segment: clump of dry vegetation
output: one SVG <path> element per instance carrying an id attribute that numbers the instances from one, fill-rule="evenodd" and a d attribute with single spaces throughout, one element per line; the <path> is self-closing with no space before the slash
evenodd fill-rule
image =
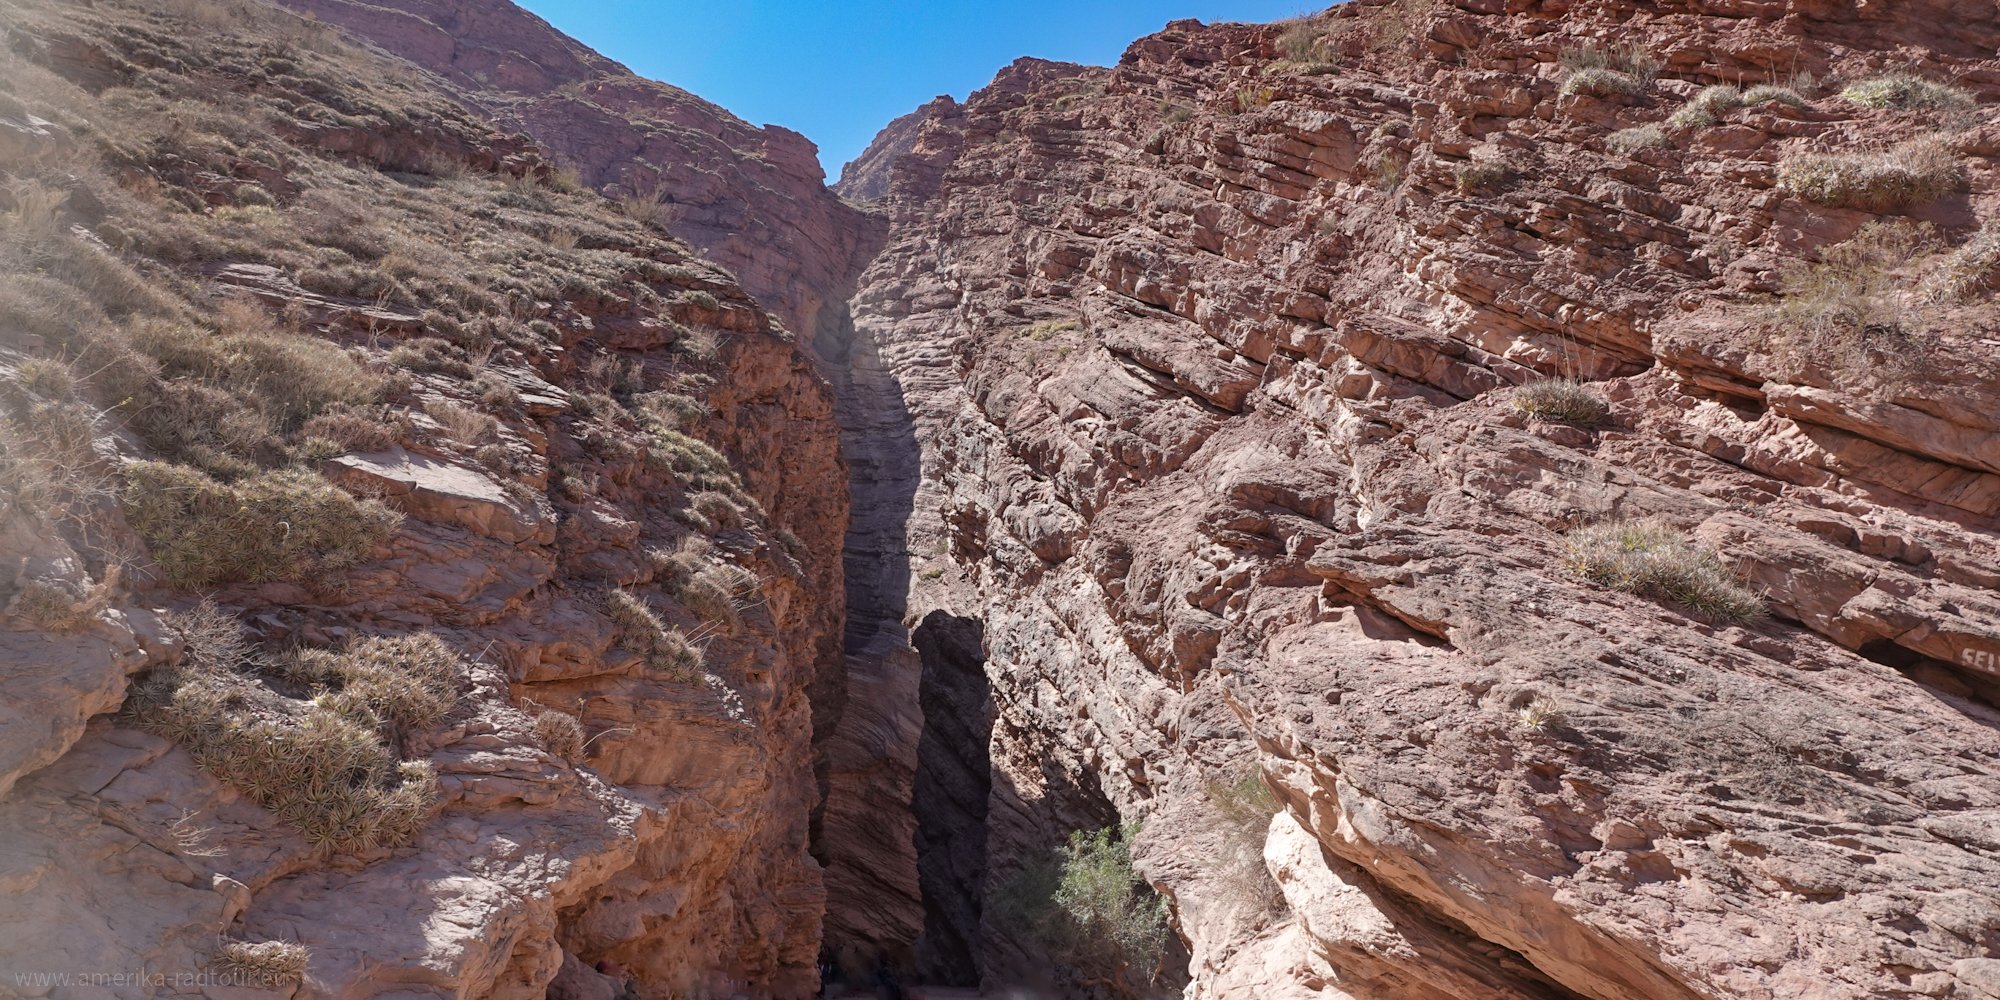
<path id="1" fill-rule="evenodd" d="M 1606 48 L 1595 42 L 1587 42 L 1577 47 L 1564 50 L 1558 54 L 1558 62 L 1564 72 L 1560 90 L 1565 93 L 1591 92 L 1598 93 L 1636 93 L 1645 89 L 1656 77 L 1661 66 L 1659 59 L 1642 46 L 1635 44 Z"/>
<path id="2" fill-rule="evenodd" d="M 1971 94 L 1962 88 L 1929 80 L 1909 74 L 1889 74 L 1852 83 L 1842 89 L 1840 96 L 1849 102 L 1873 108 L 1960 110 L 1973 108 L 1978 104 Z"/>
<path id="3" fill-rule="evenodd" d="M 133 462 L 126 467 L 125 505 L 132 526 L 151 543 L 154 561 L 172 584 L 185 588 L 230 581 L 255 582 L 294 580 L 356 564 L 394 533 L 402 517 L 378 501 L 358 499 L 311 472 L 291 468 L 264 473 L 232 483 L 223 483 L 192 467 L 156 462 Z"/>
<path id="4" fill-rule="evenodd" d="M 1522 385 L 1513 392 L 1512 404 L 1516 410 L 1537 418 L 1586 426 L 1595 424 L 1607 414 L 1608 408 L 1604 400 L 1580 381 L 1566 378 L 1543 378 Z"/>
<path id="5" fill-rule="evenodd" d="M 1322 75 L 1338 72 L 1339 55 L 1336 46 L 1339 37 L 1333 32 L 1333 25 L 1326 17 L 1301 17 L 1289 23 L 1276 40 L 1276 48 L 1287 67 L 1299 75 Z"/>
<path id="6" fill-rule="evenodd" d="M 1272 817 L 1283 808 L 1255 764 L 1206 783 L 1203 789 L 1215 824 L 1223 836 L 1215 864 L 1215 877 L 1226 899 L 1265 915 L 1278 913 L 1285 907 L 1284 897 L 1264 863 L 1263 851 Z"/>
<path id="7" fill-rule="evenodd" d="M 1612 521 L 1580 529 L 1570 534 L 1565 566 L 1584 578 L 1607 587 L 1632 593 L 1664 597 L 1701 616 L 1720 621 L 1737 622 L 1760 618 L 1765 612 L 1762 598 L 1740 581 L 1712 551 L 1692 545 L 1680 530 L 1655 520 Z"/>
<path id="8" fill-rule="evenodd" d="M 1975 236 L 1946 256 L 1927 272 L 1920 289 L 1923 300 L 1930 304 L 1949 304 L 1970 301 L 1993 286 L 1996 275 L 2000 275 L 2000 226 L 1989 221 Z"/>
<path id="9" fill-rule="evenodd" d="M 1272 88 L 1267 86 L 1246 86 L 1237 90 L 1234 100 L 1234 107 L 1237 112 L 1250 112 L 1266 109 L 1273 101 L 1277 92 Z"/>
<path id="10" fill-rule="evenodd" d="M 1729 109 L 1743 105 L 1745 101 L 1741 90 L 1733 85 L 1719 84 L 1704 88 L 1669 117 L 1668 123 L 1676 127 L 1698 127 L 1718 124 Z"/>
<path id="11" fill-rule="evenodd" d="M 440 639 L 428 634 L 367 639 L 341 652 L 311 651 L 286 662 L 269 662 L 246 647 L 238 624 L 207 603 L 168 619 L 186 645 L 181 664 L 152 671 L 135 687 L 130 710 L 143 726 L 188 748 L 203 767 L 278 815 L 318 850 L 352 852 L 399 845 L 411 839 L 429 819 L 437 798 L 436 778 L 428 761 L 397 761 L 388 738 L 436 724 L 456 703 L 460 660 Z M 265 674 L 310 698 L 288 696 L 259 675 Z"/>
<path id="12" fill-rule="evenodd" d="M 623 589 L 615 589 L 606 598 L 606 612 L 620 631 L 621 641 L 626 648 L 645 657 L 649 667 L 678 682 L 693 683 L 701 677 L 702 649 L 676 628 L 669 628 L 640 596 Z"/>
<path id="13" fill-rule="evenodd" d="M 1567 720 L 1565 714 L 1557 702 L 1545 696 L 1538 696 L 1516 711 L 1516 721 L 1520 727 L 1536 735 L 1547 735 L 1563 728 Z"/>
<path id="14" fill-rule="evenodd" d="M 1630 155 L 1641 149 L 1650 148 L 1669 147 L 1673 144 L 1659 124 L 1649 124 L 1616 130 L 1606 138 L 1606 146 L 1615 152 Z"/>
<path id="15" fill-rule="evenodd" d="M 1822 249 L 1819 261 L 1789 264 L 1780 274 L 1781 297 L 1766 313 L 1764 324 L 1769 346 L 1779 373 L 1792 378 L 1813 367 L 1834 376 L 1876 375 L 1893 381 L 1916 375 L 1925 368 L 1933 339 L 1927 328 L 1921 272 L 1938 245 L 1929 226 L 1878 222 L 1863 227 L 1850 240 Z"/>
<path id="16" fill-rule="evenodd" d="M 1931 202 L 1951 192 L 1959 183 L 1958 158 L 1948 138 L 1932 135 L 1906 141 L 1886 150 L 1842 153 L 1809 153 L 1785 159 L 1778 172 L 1779 183 L 1806 199 L 1823 205 L 1882 213 Z"/>
<path id="17" fill-rule="evenodd" d="M 1510 166 L 1502 161 L 1487 160 L 1466 162 L 1454 168 L 1454 187 L 1461 194 L 1471 193 L 1494 186 L 1506 179 L 1510 172 Z"/>
<path id="18" fill-rule="evenodd" d="M 542 712 L 535 717 L 532 724 L 532 732 L 539 743 L 553 755 L 572 762 L 581 759 L 588 741 L 586 732 L 577 716 L 559 710 L 549 709 Z"/>

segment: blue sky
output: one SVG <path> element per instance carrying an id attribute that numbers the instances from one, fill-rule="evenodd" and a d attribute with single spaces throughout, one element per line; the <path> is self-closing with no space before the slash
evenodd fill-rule
<path id="1" fill-rule="evenodd" d="M 1132 40 L 1158 30 L 1169 20 L 1192 17 L 1207 21 L 1272 21 L 1304 10 L 1303 0 L 988 0 L 981 2 L 754 0 L 517 0 L 554 26 L 647 77 L 681 86 L 756 124 L 774 123 L 797 130 L 817 142 L 830 181 L 873 137 L 881 126 L 943 92 L 960 99 L 989 81 L 999 68 L 1022 55 L 1110 66 Z"/>

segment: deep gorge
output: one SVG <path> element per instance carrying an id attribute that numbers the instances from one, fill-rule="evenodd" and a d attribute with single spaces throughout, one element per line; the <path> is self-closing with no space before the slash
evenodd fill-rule
<path id="1" fill-rule="evenodd" d="M 824 961 L 921 984 L 1068 995 L 1389 1000 L 2000 997 L 2000 748 L 1990 696 L 2000 642 L 2000 372 L 1992 342 L 2000 12 L 1964 3 L 1358 1 L 1277 25 L 1169 23 L 1107 69 L 1021 58 L 961 102 L 944 96 L 893 122 L 831 189 L 809 140 L 632 74 L 510 3 L 328 1 L 135 3 L 10 6 L 0 133 L 7 227 L 0 318 L 8 470 L 165 468 L 281 548 L 183 544 L 125 487 L 65 478 L 99 519 L 63 518 L 10 478 L 0 554 L 19 562 L 0 646 L 9 732 L 0 761 L 0 973 L 49 964 L 242 969 L 253 943 L 297 943 L 304 969 L 208 1000 L 409 995 L 508 1000 L 812 996 Z M 1164 914 L 1151 966 L 1102 976 L 1020 916 L 1031 875 L 1106 829 L 1138 875 L 1128 904 Z M 230 760 L 317 725 L 377 750 L 340 794 L 436 794 L 409 837 L 303 839 L 316 808 Z M 449 651 L 436 719 L 406 723 L 369 641 L 420 635 Z M 283 347 L 349 380 L 290 410 L 260 368 Z M 6 997 L 99 1000 L 174 992 L 145 985 L 19 987 Z M 64 466 L 20 428 L 81 421 L 81 457 Z M 329 508 L 381 530 L 307 550 Z M 1861 167 L 1945 174 L 1842 195 Z"/>

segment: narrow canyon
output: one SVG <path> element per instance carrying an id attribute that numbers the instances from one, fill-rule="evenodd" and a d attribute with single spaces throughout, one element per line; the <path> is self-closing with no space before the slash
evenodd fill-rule
<path id="1" fill-rule="evenodd" d="M 0 13 L 0 578 L 0 1000 L 593 1000 L 946 994 L 1210 1000 L 2000 1000 L 2000 6 L 1967 0 L 1357 0 L 1273 24 L 1170 22 L 1105 68 L 1020 58 L 962 101 L 944 95 L 893 121 L 831 185 L 810 140 L 637 75 L 504 0 L 3 0 Z"/>

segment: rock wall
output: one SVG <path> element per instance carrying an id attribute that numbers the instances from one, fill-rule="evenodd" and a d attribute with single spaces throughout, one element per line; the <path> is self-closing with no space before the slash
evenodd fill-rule
<path id="1" fill-rule="evenodd" d="M 1539 997 L 1991 996 L 2000 879 L 1981 838 L 2000 796 L 1988 651 L 2000 645 L 1992 464 L 1962 442 L 1984 438 L 1995 397 L 1990 303 L 1928 313 L 1933 344 L 1924 377 L 1785 361 L 1766 328 L 1766 293 L 1880 216 L 1816 204 L 1777 183 L 1784 158 L 1941 132 L 1953 158 L 1956 193 L 1906 213 L 1958 247 L 1995 215 L 1990 113 L 1873 110 L 1831 95 L 1892 65 L 2000 97 L 1993 10 L 1911 4 L 1880 11 L 1817 5 L 1350 4 L 1328 13 L 1318 67 L 1282 61 L 1282 26 L 1176 24 L 1134 44 L 1112 71 L 1021 60 L 962 104 L 930 106 L 881 201 L 893 229 L 851 304 L 860 343 L 920 447 L 891 489 L 908 524 L 865 551 L 909 560 L 907 620 L 980 629 L 992 704 L 985 889 L 1069 830 L 1142 820 L 1136 852 L 1192 954 L 1192 996 Z M 1770 618 L 1736 625 L 1589 583 L 1564 568 L 1567 531 L 1616 518 L 1661 518 L 1717 551 L 1764 595 Z M 1281 796 L 1264 852 L 1287 906 L 1256 906 L 1225 873 L 1213 784 L 1252 762 Z M 1803 108 L 1765 102 L 1619 153 L 1611 132 L 1659 122 L 1706 84 L 1786 79 L 1802 70 L 1831 85 Z M 1564 91 L 1558 57 L 1589 45 L 1657 54 L 1661 78 L 1630 95 Z M 1553 375 L 1587 378 L 1610 412 L 1588 429 L 1529 417 L 1510 403 L 1521 385 Z M 989 987 L 1025 980 L 1037 962 L 1018 930 L 983 920 L 977 959 Z"/>
<path id="2" fill-rule="evenodd" d="M 45 111 L 27 125 L 91 150 L 58 171 L 9 152 L 0 385 L 10 429 L 1 555 L 7 566 L 0 765 L 0 960 L 7 997 L 312 996 L 564 997 L 807 996 L 816 988 L 825 888 L 808 841 L 815 802 L 812 689 L 839 685 L 847 492 L 831 389 L 792 335 L 723 268 L 551 176 L 548 151 L 435 94 L 409 95 L 410 65 L 358 49 L 264 5 L 29 5 L 5 14 L 9 88 Z M 224 335 L 277 345 L 320 342 L 383 386 L 375 409 L 340 412 L 385 438 L 366 449 L 296 436 L 274 462 L 395 508 L 402 524 L 350 568 L 177 590 L 122 514 L 116 478 L 125 461 L 157 458 L 132 399 L 102 398 L 101 369 L 53 390 L 27 373 L 64 359 L 64 326 L 37 327 L 20 305 L 43 278 L 12 272 L 19 245 L 93 267 L 65 322 L 112 345 L 154 322 L 190 350 Z M 298 650 L 340 650 L 369 637 L 430 633 L 460 656 L 457 704 L 439 725 L 395 734 L 401 759 L 438 775 L 438 810 L 407 845 L 315 850 L 259 790 L 216 778 L 222 764 L 137 723 L 128 679 L 188 662 L 187 633 L 166 619 L 209 600 L 263 659 L 237 668 L 272 712 L 315 695 L 272 672 Z M 90 404 L 92 503 L 41 514 L 19 486 L 21 416 Z M 305 979 L 229 980 L 224 942 L 294 942 L 308 955 Z M 616 611 L 616 592 L 633 595 L 700 656 L 666 670 L 642 625 Z M 335 293 L 314 262 L 402 270 L 380 295 Z M 148 392 L 202 384 L 212 374 L 132 357 Z M 48 619 L 26 600 L 51 588 L 85 596 L 77 623 Z M 699 607 L 680 575 L 729 567 L 736 588 Z M 463 322 L 405 299 L 465 281 Z M 35 183 L 62 194 L 47 229 L 22 236 Z M 163 93 L 207 130 L 192 136 L 142 112 Z M 568 748 L 537 724 L 551 710 L 575 716 L 582 730 Z M 139 303 L 108 316 L 86 297 L 107 288 Z"/>

